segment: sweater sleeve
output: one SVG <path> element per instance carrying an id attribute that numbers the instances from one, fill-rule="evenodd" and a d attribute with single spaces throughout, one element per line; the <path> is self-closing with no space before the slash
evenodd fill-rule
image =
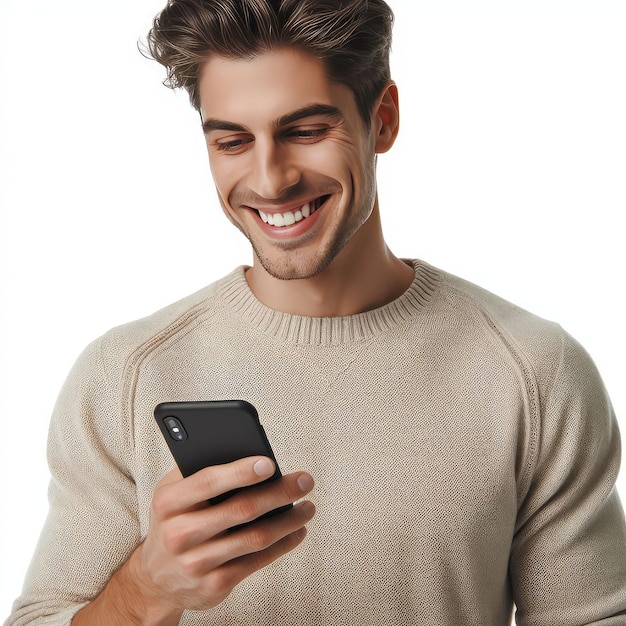
<path id="1" fill-rule="evenodd" d="M 626 529 L 623 512 L 615 487 L 620 461 L 620 440 L 614 413 L 596 368 L 582 347 L 563 333 L 559 363 L 552 380 L 542 391 L 538 447 L 534 475 L 528 492 L 520 507 L 510 560 L 511 581 L 517 609 L 516 620 L 521 626 L 579 626 L 585 624 L 626 625 Z"/>
<path id="2" fill-rule="evenodd" d="M 132 476 L 132 443 L 128 425 L 122 420 L 121 380 L 120 367 L 114 360 L 103 358 L 104 341 L 100 340 L 89 346 L 75 364 L 62 389 L 54 410 L 49 431 L 48 457 L 51 473 L 49 492 L 49 512 L 24 584 L 22 595 L 15 601 L 12 613 L 4 626 L 45 625 L 68 626 L 75 613 L 98 594 L 116 569 L 126 560 L 140 540 L 137 517 L 136 493 Z"/>

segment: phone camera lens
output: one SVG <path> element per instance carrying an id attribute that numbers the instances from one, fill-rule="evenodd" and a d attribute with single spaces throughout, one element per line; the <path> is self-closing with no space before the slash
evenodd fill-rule
<path id="1" fill-rule="evenodd" d="M 173 439 L 177 441 L 185 441 L 187 438 L 187 434 L 181 422 L 177 418 L 172 416 L 169 416 L 164 419 L 168 432 Z"/>

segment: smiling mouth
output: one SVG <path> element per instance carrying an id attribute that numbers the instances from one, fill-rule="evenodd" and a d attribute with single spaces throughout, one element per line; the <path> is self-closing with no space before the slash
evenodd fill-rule
<path id="1" fill-rule="evenodd" d="M 326 195 L 320 197 L 313 201 L 306 203 L 297 209 L 280 213 L 266 213 L 257 209 L 258 214 L 265 223 L 278 228 L 290 226 L 311 216 L 326 202 L 330 195 Z"/>

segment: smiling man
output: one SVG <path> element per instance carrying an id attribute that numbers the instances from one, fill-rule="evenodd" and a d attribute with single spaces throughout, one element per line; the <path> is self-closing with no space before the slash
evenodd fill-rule
<path id="1" fill-rule="evenodd" d="M 23 591 L 7 624 L 114 625 L 445 625 L 508 626 L 515 607 L 519 625 L 626 624 L 626 525 L 615 487 L 621 449 L 615 417 L 596 369 L 584 350 L 559 327 L 422 261 L 397 259 L 386 246 L 381 226 L 376 183 L 376 158 L 393 146 L 399 126 L 398 92 L 388 73 L 392 15 L 384 0 L 170 0 L 149 35 L 151 54 L 167 67 L 171 86 L 186 88 L 200 116 L 218 199 L 227 218 L 251 241 L 253 267 L 239 267 L 216 283 L 144 319 L 113 329 L 86 349 L 69 376 L 56 406 L 50 430 L 50 512 Z M 274 473 L 274 463 L 262 457 L 247 458 L 181 478 L 153 421 L 154 407 L 166 400 L 246 399 L 256 405 L 285 475 L 278 481 L 256 485 Z M 206 501 L 243 486 L 253 487 L 209 507 Z M 296 501 L 295 507 L 259 521 L 260 515 Z"/>

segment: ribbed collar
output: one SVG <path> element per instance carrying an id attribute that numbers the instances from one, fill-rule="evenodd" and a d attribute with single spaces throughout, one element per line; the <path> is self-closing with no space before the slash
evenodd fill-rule
<path id="1" fill-rule="evenodd" d="M 245 277 L 246 267 L 241 266 L 219 281 L 219 292 L 233 313 L 266 334 L 271 335 L 284 342 L 295 344 L 331 345 L 366 340 L 382 332 L 392 330 L 407 321 L 426 306 L 436 289 L 440 278 L 439 272 L 434 268 L 418 260 L 406 260 L 415 268 L 415 277 L 411 285 L 400 297 L 384 306 L 373 310 L 351 316 L 316 318 L 289 314 L 273 310 L 261 303 L 251 291 Z"/>

